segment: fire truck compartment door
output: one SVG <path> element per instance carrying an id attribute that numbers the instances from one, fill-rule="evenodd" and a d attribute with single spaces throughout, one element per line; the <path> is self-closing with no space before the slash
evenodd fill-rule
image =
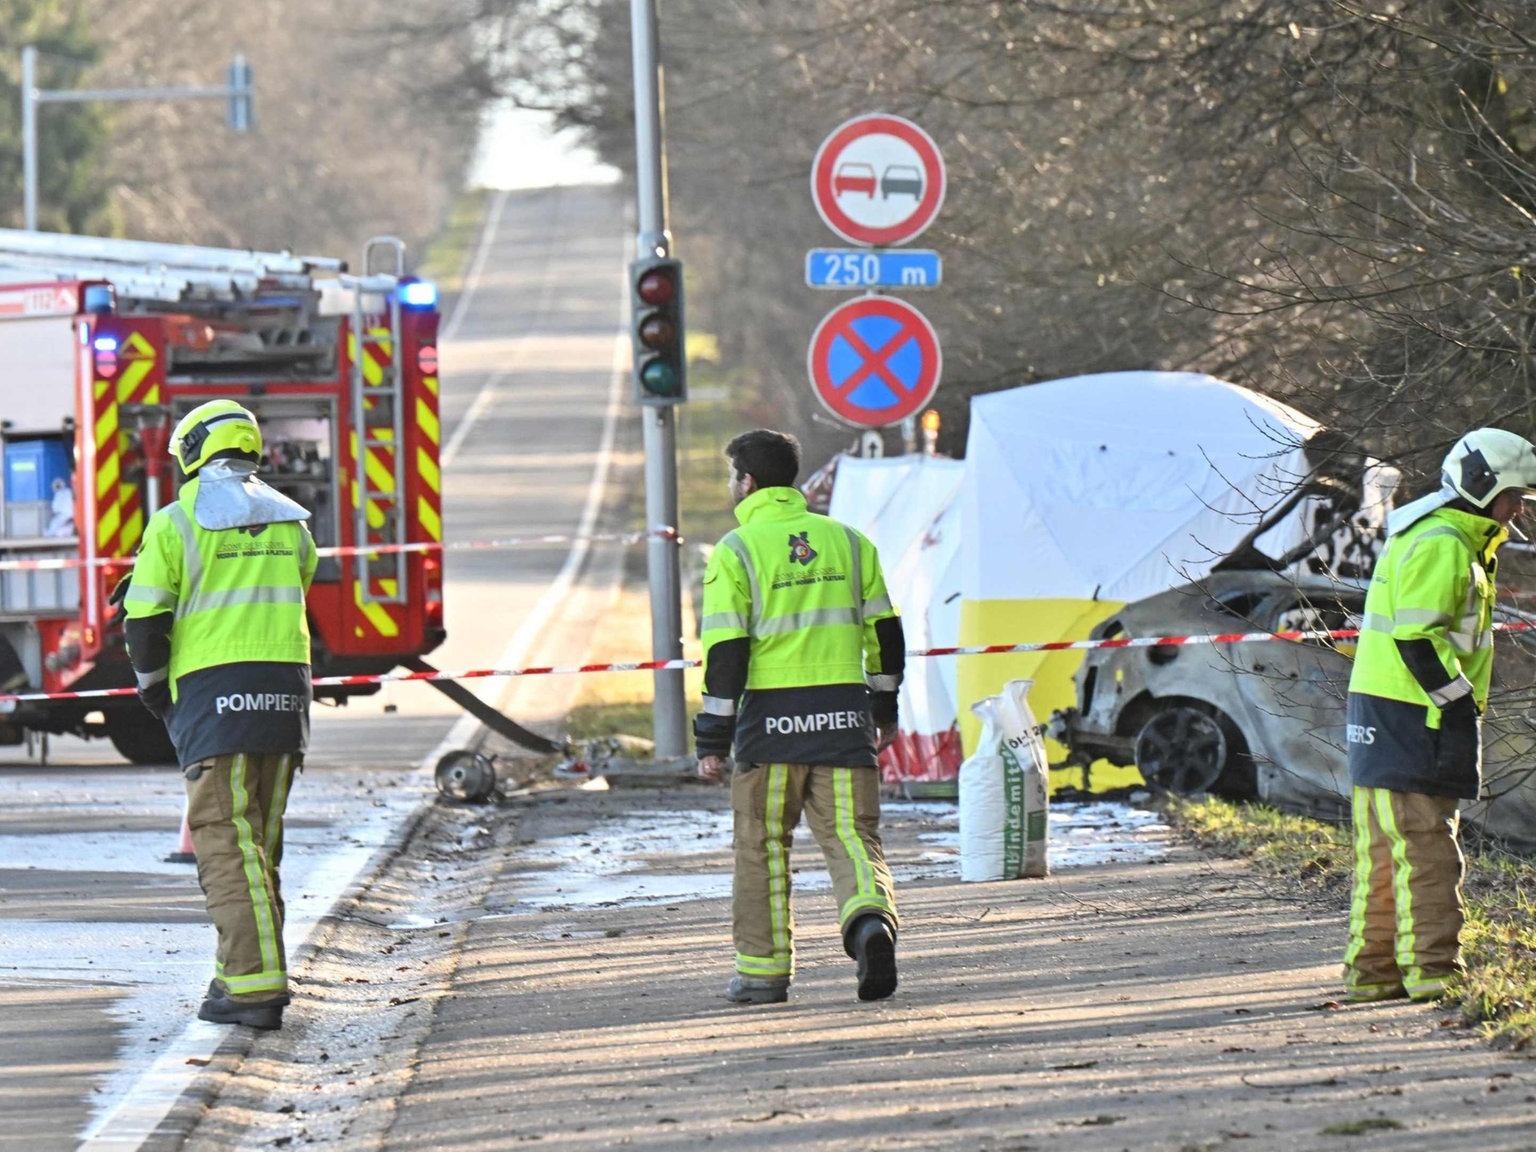
<path id="1" fill-rule="evenodd" d="M 64 316 L 5 320 L 0 329 L 6 376 L 13 384 L 5 390 L 4 413 L 11 434 L 34 432 L 59 432 L 66 418 L 75 417 L 75 357 L 81 353 L 76 344 L 73 328 L 74 317 Z"/>

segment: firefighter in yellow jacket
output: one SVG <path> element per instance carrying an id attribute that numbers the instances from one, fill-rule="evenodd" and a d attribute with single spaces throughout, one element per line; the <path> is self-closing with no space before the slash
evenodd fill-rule
<path id="1" fill-rule="evenodd" d="M 904 657 L 903 629 L 886 591 L 876 550 L 859 532 L 807 509 L 805 498 L 793 485 L 800 466 L 799 444 L 792 436 L 760 429 L 737 437 L 724 449 L 731 468 L 730 492 L 740 526 L 717 544 L 705 572 L 702 629 L 705 663 L 703 708 L 694 725 L 700 776 L 721 779 L 734 743 L 736 767 L 731 777 L 735 859 L 732 914 L 736 969 L 725 996 L 736 1004 L 786 1001 L 793 972 L 790 848 L 802 811 L 823 853 L 833 884 L 844 948 L 857 965 L 857 997 L 881 1000 L 895 992 L 897 915 L 892 882 L 880 842 L 877 750 L 894 736 Z"/>
<path id="2" fill-rule="evenodd" d="M 1464 435 L 1444 459 L 1441 489 L 1390 514 L 1387 543 L 1374 569 L 1349 687 L 1346 736 L 1352 785 L 1356 869 L 1344 979 L 1350 1000 L 1438 999 L 1461 969 L 1462 885 L 1464 866 L 1457 839 L 1460 802 L 1479 794 L 1481 753 L 1480 716 L 1487 704 L 1492 670 L 1496 554 L 1523 499 L 1536 485 L 1536 447 L 1515 433 L 1486 427 Z"/>
<path id="3" fill-rule="evenodd" d="M 317 562 L 306 510 L 255 478 L 263 443 L 254 415 L 232 400 L 213 400 L 192 410 L 176 426 L 169 446 L 186 479 L 175 499 L 150 517 L 124 600 L 128 644 L 143 703 L 166 723 L 186 779 L 188 820 L 208 910 L 217 930 L 216 972 L 197 1015 L 203 1020 L 278 1029 L 289 997 L 283 934 L 284 909 L 279 880 L 285 809 L 292 778 L 308 742 L 311 650 L 304 602 Z"/>

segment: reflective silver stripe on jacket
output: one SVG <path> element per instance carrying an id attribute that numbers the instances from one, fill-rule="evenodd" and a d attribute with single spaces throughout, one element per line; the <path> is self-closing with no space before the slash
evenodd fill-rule
<path id="1" fill-rule="evenodd" d="M 714 613 L 703 616 L 701 620 L 701 631 L 705 632 L 717 629 L 739 629 L 746 632 L 749 623 L 747 618 L 738 613 Z"/>
<path id="2" fill-rule="evenodd" d="M 236 588 L 196 594 L 186 599 L 181 615 L 186 616 L 209 610 L 239 605 L 265 605 L 289 603 L 303 603 L 305 598 L 302 588 L 295 586 L 247 586 Z"/>
<path id="3" fill-rule="evenodd" d="M 159 669 L 151 672 L 144 672 L 136 671 L 135 675 L 138 688 L 145 689 L 169 679 L 169 664 Z"/>
<path id="4" fill-rule="evenodd" d="M 1440 688 L 1428 694 L 1429 699 L 1436 707 L 1442 710 L 1455 701 L 1469 695 L 1473 692 L 1473 686 L 1468 678 L 1464 675 L 1458 675 L 1454 680 Z"/>
<path id="5" fill-rule="evenodd" d="M 727 534 L 720 543 L 729 548 L 737 557 L 745 571 L 748 580 L 751 603 L 751 618 L 756 621 L 762 618 L 762 595 L 756 571 L 745 545 L 735 534 Z"/>
<path id="6" fill-rule="evenodd" d="M 900 685 L 900 678 L 894 675 L 882 674 L 867 674 L 866 683 L 871 691 L 882 692 L 894 692 L 898 690 Z"/>
<path id="7" fill-rule="evenodd" d="M 176 597 L 171 591 L 134 581 L 130 586 L 123 603 L 146 604 L 167 612 L 173 611 L 176 605 Z"/>
<path id="8" fill-rule="evenodd" d="M 861 564 L 861 552 L 858 533 L 845 525 L 844 529 L 850 548 L 850 576 L 852 599 L 856 609 L 854 623 L 862 628 L 865 611 Z"/>
<path id="9" fill-rule="evenodd" d="M 1474 559 L 1469 568 L 1469 583 L 1461 619 L 1456 622 L 1455 630 L 1449 632 L 1450 639 L 1463 651 L 1476 652 L 1486 643 L 1491 643 L 1491 635 L 1485 640 L 1484 634 L 1475 631 L 1481 622 L 1482 599 L 1479 593 L 1479 581 L 1486 583 L 1488 579 L 1486 572 L 1482 565 Z"/>
<path id="10" fill-rule="evenodd" d="M 1361 625 L 1362 630 L 1380 632 L 1390 635 L 1394 630 L 1393 621 L 1389 618 L 1376 613 L 1365 613 L 1362 618 Z"/>
<path id="11" fill-rule="evenodd" d="M 183 562 L 182 585 L 187 594 L 177 602 L 175 614 L 178 619 L 188 614 L 190 600 L 196 596 L 196 590 L 201 586 L 202 570 L 202 561 L 195 533 L 189 516 L 179 502 L 174 502 L 167 506 L 169 519 L 181 536 L 183 547 Z"/>
<path id="12" fill-rule="evenodd" d="M 737 711 L 737 704 L 735 700 L 704 695 L 702 699 L 702 711 L 706 714 L 720 716 L 735 716 Z"/>
<path id="13" fill-rule="evenodd" d="M 754 633 L 756 637 L 784 634 L 815 626 L 850 624 L 858 625 L 860 621 L 856 608 L 850 607 L 837 607 L 812 610 L 758 621 Z"/>
<path id="14" fill-rule="evenodd" d="M 1396 611 L 1394 619 L 1398 625 L 1413 625 L 1425 627 L 1432 627 L 1443 624 L 1448 626 L 1453 622 L 1448 614 L 1440 611 L 1428 609 L 1403 608 Z"/>

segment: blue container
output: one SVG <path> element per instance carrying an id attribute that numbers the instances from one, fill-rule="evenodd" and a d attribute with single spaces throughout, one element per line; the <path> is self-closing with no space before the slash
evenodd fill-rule
<path id="1" fill-rule="evenodd" d="M 4 496 L 7 503 L 48 501 L 52 499 L 54 480 L 60 480 L 69 485 L 73 470 L 72 452 L 69 444 L 62 438 L 44 438 L 6 441 L 4 445 Z"/>

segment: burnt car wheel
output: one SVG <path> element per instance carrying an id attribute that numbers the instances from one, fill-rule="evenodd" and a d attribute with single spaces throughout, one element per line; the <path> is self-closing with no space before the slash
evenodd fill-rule
<path id="1" fill-rule="evenodd" d="M 1221 724 L 1215 717 L 1189 706 L 1176 706 L 1158 712 L 1142 727 L 1136 738 L 1135 762 L 1145 780 L 1178 795 L 1189 795 L 1209 791 L 1221 776 L 1228 760 L 1229 742 Z"/>

